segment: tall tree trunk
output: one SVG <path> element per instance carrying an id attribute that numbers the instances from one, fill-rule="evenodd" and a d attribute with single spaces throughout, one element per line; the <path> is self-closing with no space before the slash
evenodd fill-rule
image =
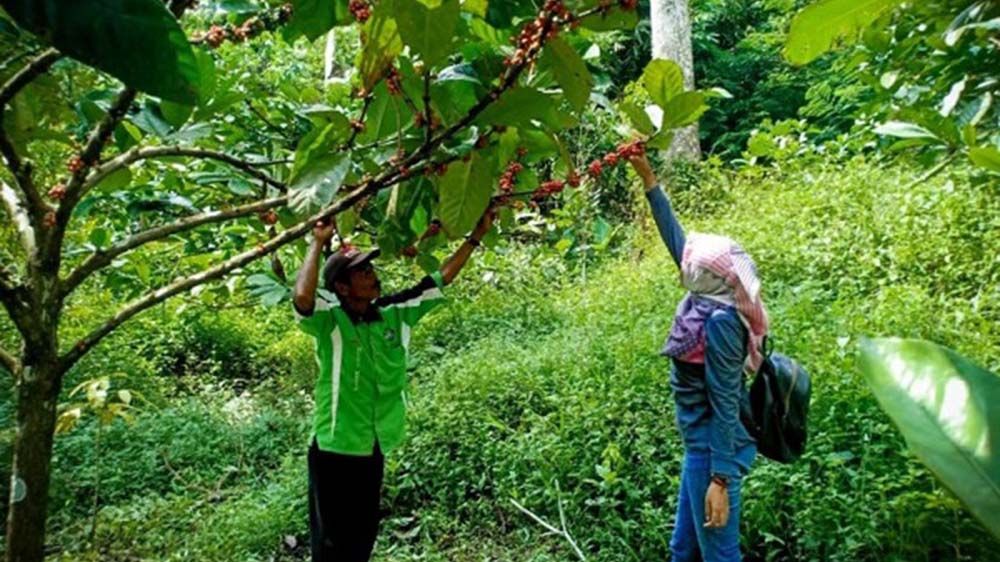
<path id="1" fill-rule="evenodd" d="M 677 63 L 682 68 L 686 90 L 695 88 L 690 14 L 687 0 L 651 0 L 652 58 L 657 59 L 668 59 Z M 667 153 L 670 159 L 681 158 L 693 161 L 701 160 L 701 153 L 697 123 L 676 132 L 673 144 Z"/>
<path id="2" fill-rule="evenodd" d="M 35 283 L 28 303 L 13 316 L 22 335 L 21 366 L 15 378 L 15 394 L 17 402 L 16 429 L 13 447 L 11 486 L 6 525 L 6 562 L 43 562 L 53 442 L 57 408 L 64 370 L 58 358 L 58 319 L 56 299 L 57 289 L 52 282 Z M 35 279 L 40 279 L 42 270 L 36 256 L 32 256 L 28 273 Z M 53 270 L 58 271 L 58 262 Z"/>
<path id="3" fill-rule="evenodd" d="M 43 562 L 48 495 L 50 480 L 53 438 L 61 379 L 57 364 L 51 358 L 45 363 L 22 368 L 16 390 L 17 402 L 17 429 L 14 441 L 11 490 L 7 518 L 6 542 L 8 562 Z"/>

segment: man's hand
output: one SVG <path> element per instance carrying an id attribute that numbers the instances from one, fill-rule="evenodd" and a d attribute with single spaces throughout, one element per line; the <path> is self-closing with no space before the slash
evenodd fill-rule
<path id="1" fill-rule="evenodd" d="M 322 246 L 325 246 L 333 237 L 335 230 L 335 224 L 334 219 L 331 218 L 326 221 L 318 221 L 314 227 L 313 232 L 314 240 Z"/>
<path id="2" fill-rule="evenodd" d="M 335 231 L 335 223 L 333 218 L 317 222 L 313 229 L 314 238 L 305 261 L 298 273 L 293 293 L 293 301 L 297 310 L 304 315 L 311 315 L 315 306 L 315 296 L 318 284 L 318 278 L 323 249 L 331 240 Z"/>
<path id="3" fill-rule="evenodd" d="M 704 527 L 709 528 L 721 528 L 726 526 L 730 514 L 728 493 L 725 487 L 715 482 L 711 482 L 705 497 L 705 520 Z"/>
<path id="4" fill-rule="evenodd" d="M 648 191 L 656 187 L 659 183 L 646 155 L 628 156 L 627 158 L 629 162 L 643 181 L 646 190 Z"/>

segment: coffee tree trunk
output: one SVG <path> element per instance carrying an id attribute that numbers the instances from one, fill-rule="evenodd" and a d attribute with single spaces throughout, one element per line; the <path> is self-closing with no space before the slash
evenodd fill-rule
<path id="1" fill-rule="evenodd" d="M 58 355 L 58 321 L 60 305 L 58 296 L 58 253 L 42 255 L 34 252 L 28 268 L 29 285 L 11 315 L 23 339 L 19 366 L 15 374 L 16 420 L 6 532 L 6 562 L 42 562 L 44 557 L 47 510 L 55 423 L 64 367 Z"/>
<path id="2" fill-rule="evenodd" d="M 6 541 L 8 562 L 39 562 L 43 560 L 49 484 L 50 480 L 53 439 L 57 405 L 61 383 L 61 377 L 53 353 L 47 361 L 23 367 L 18 375 L 19 381 L 16 388 L 17 406 L 17 424 L 13 452 L 11 491 L 7 517 Z"/>
<path id="3" fill-rule="evenodd" d="M 683 72 L 685 90 L 692 90 L 695 85 L 693 63 L 693 51 L 691 33 L 691 24 L 688 0 L 651 0 L 652 57 L 672 60 L 680 66 Z M 674 141 L 668 152 L 668 157 L 672 159 L 680 158 L 695 161 L 700 160 L 701 154 L 698 127 L 696 123 L 676 132 Z"/>

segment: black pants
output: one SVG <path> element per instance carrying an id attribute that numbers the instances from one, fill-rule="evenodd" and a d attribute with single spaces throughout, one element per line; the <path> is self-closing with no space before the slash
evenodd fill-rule
<path id="1" fill-rule="evenodd" d="M 321 451 L 314 440 L 308 454 L 309 484 L 310 536 L 313 562 L 368 562 L 378 533 L 379 521 L 380 495 L 384 469 L 384 459 L 377 445 L 372 456 L 353 456 Z"/>

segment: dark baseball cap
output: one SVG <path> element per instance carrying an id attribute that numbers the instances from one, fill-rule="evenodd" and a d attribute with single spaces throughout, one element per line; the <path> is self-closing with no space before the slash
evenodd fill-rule
<path id="1" fill-rule="evenodd" d="M 370 262 L 380 255 L 380 249 L 376 248 L 366 252 L 363 252 L 351 246 L 347 246 L 339 249 L 330 256 L 326 261 L 323 270 L 324 287 L 328 290 L 333 290 L 333 284 L 349 271 L 354 268 L 361 266 Z"/>

